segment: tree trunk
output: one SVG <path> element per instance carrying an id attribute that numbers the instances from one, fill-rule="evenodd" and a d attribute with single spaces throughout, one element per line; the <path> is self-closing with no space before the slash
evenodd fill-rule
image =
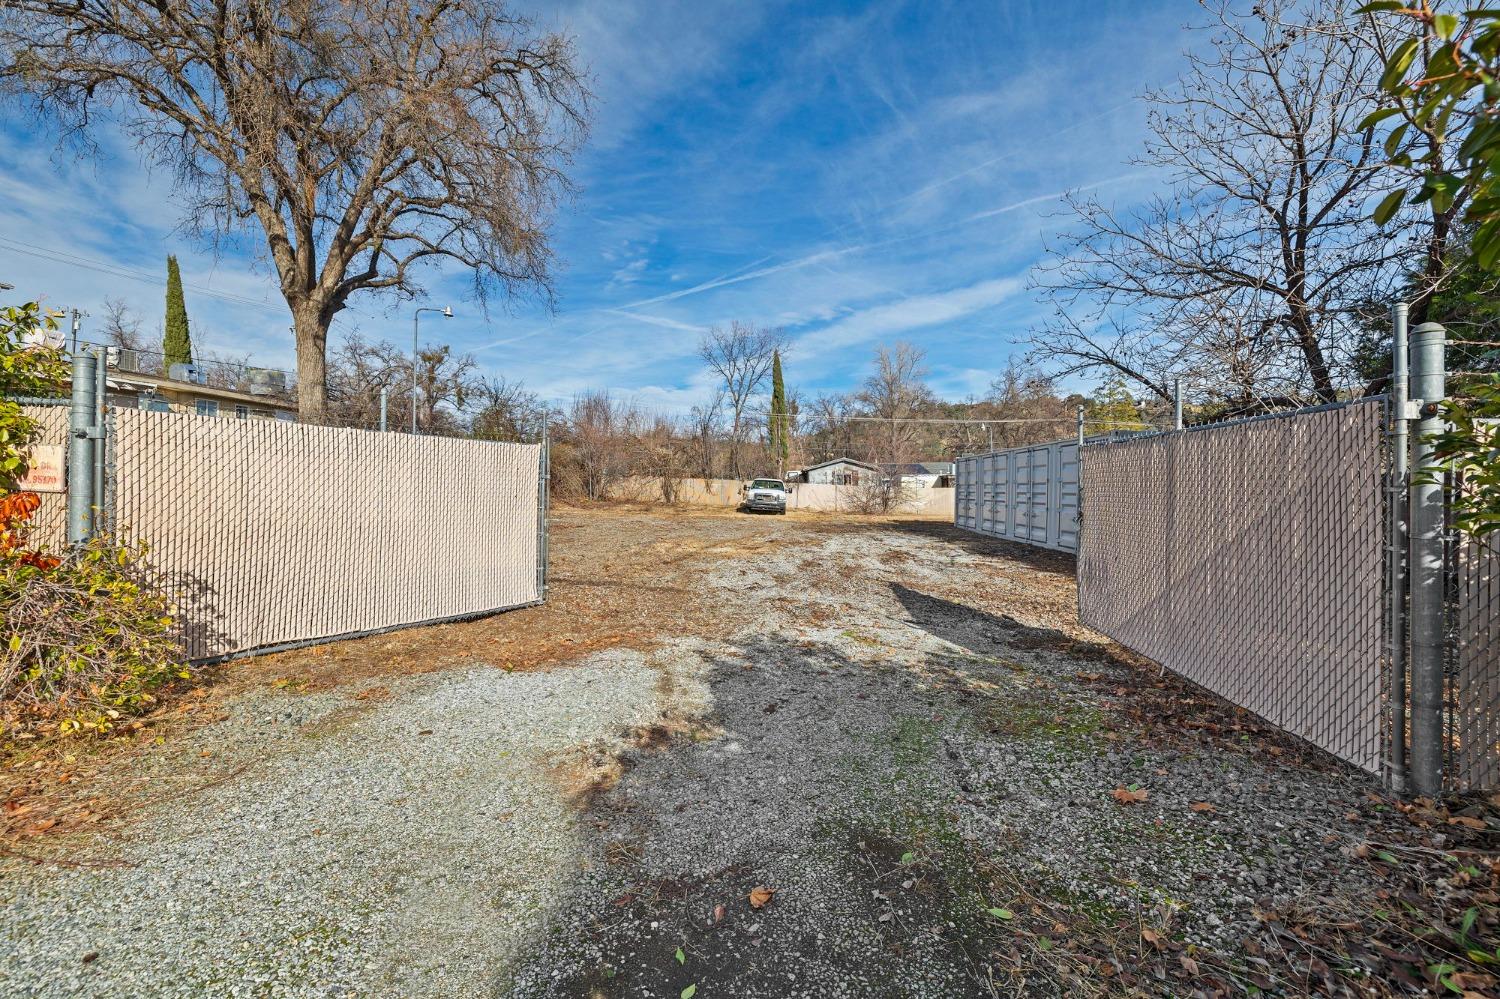
<path id="1" fill-rule="evenodd" d="M 297 389 L 299 422 L 307 424 L 323 424 L 327 417 L 327 364 L 326 351 L 328 324 L 315 308 L 296 309 L 293 313 L 297 363 Z"/>

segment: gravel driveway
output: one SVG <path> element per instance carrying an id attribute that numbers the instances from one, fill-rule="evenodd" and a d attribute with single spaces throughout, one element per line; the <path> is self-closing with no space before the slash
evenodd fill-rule
<path id="1" fill-rule="evenodd" d="M 1068 562 L 965 537 L 929 523 L 563 511 L 556 541 L 562 566 L 552 609 L 484 622 L 385 637 L 362 668 L 328 669 L 328 649 L 253 667 L 226 684 L 218 712 L 100 770 L 95 784 L 131 790 L 139 804 L 95 831 L 40 838 L 0 864 L 0 992 L 7 996 L 608 996 L 711 997 L 1191 994 L 1186 978 L 1301 992 L 1247 945 L 1273 912 L 1311 911 L 1327 922 L 1368 906 L 1372 884 L 1349 850 L 1370 837 L 1397 838 L 1402 820 L 1371 794 L 1371 782 L 1134 663 L 1074 624 Z M 653 589 L 594 625 L 546 617 L 561 607 L 597 604 L 609 584 Z M 562 629 L 569 647 L 517 666 L 520 650 Z M 465 655 L 433 664 L 446 646 Z"/>

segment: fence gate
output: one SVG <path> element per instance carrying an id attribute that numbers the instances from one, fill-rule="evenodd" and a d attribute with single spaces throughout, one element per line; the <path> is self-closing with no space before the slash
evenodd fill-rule
<path id="1" fill-rule="evenodd" d="M 1078 579 L 1081 622 L 1366 771 L 1381 772 L 1384 753 L 1386 630 L 1385 402 L 1377 399 L 1083 447 L 1083 510 Z"/>
<path id="2" fill-rule="evenodd" d="M 41 425 L 43 441 L 90 449 L 94 441 L 108 445 L 102 515 L 95 518 L 106 530 L 148 544 L 147 563 L 178 602 L 188 658 L 199 662 L 536 604 L 545 596 L 546 445 L 495 442 L 124 409 L 96 408 L 103 436 L 69 436 L 65 407 L 27 407 Z M 65 495 L 44 496 L 34 537 L 50 546 L 64 543 Z"/>

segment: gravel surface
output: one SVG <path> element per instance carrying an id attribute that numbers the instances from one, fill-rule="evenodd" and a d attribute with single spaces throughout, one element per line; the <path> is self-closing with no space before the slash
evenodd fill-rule
<path id="1" fill-rule="evenodd" d="M 1394 822 L 1364 777 L 1248 727 L 1218 736 L 1144 723 L 1129 711 L 1142 671 L 1075 625 L 1067 563 L 973 541 L 925 524 L 850 525 L 824 519 L 704 517 L 695 528 L 704 541 L 660 553 L 660 597 L 678 589 L 733 626 L 585 653 L 548 672 L 514 672 L 483 664 L 318 690 L 265 686 L 234 694 L 221 720 L 174 736 L 111 777 L 146 783 L 150 802 L 126 823 L 54 843 L 55 863 L 0 861 L 0 992 L 7 996 L 680 996 L 693 987 L 698 997 L 1057 995 L 1107 991 L 1097 954 L 1143 947 L 1141 931 L 1155 927 L 1191 952 L 1231 954 L 1265 911 L 1314 906 L 1327 916 L 1366 902 L 1369 888 L 1349 846 Z M 1145 994 L 1183 995 L 1170 980 L 1134 986 Z M 1144 801 L 1122 805 L 1114 789 L 1144 789 Z M 654 514 L 636 514 L 628 532 L 651 531 Z M 748 899 L 762 885 L 774 893 L 761 908 Z"/>

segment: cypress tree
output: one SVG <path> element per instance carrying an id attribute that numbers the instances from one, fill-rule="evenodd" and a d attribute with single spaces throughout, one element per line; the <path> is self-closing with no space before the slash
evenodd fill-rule
<path id="1" fill-rule="evenodd" d="M 169 371 L 171 365 L 181 363 L 192 364 L 192 349 L 188 316 L 186 311 L 178 262 L 174 255 L 167 255 L 168 272 L 163 350 L 165 367 Z"/>
<path id="2" fill-rule="evenodd" d="M 780 355 L 778 350 L 773 353 L 772 392 L 770 412 L 770 443 L 772 452 L 776 459 L 779 472 L 783 472 L 789 455 L 788 424 L 788 414 Z"/>

